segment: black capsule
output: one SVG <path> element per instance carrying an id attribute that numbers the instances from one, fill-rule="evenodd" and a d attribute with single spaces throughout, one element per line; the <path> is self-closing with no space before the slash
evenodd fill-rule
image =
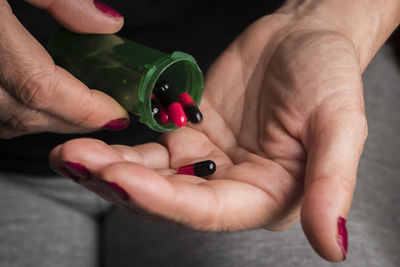
<path id="1" fill-rule="evenodd" d="M 193 105 L 191 106 L 186 106 L 188 107 L 184 108 L 184 111 L 189 121 L 193 123 L 197 123 L 201 122 L 203 118 L 201 113 L 197 107 L 198 106 Z"/>
<path id="2" fill-rule="evenodd" d="M 160 82 L 155 85 L 153 89 L 153 92 L 156 98 L 161 104 L 165 109 L 169 107 L 168 106 L 175 102 L 177 102 L 172 91 L 171 90 L 169 84 L 165 82 Z"/>

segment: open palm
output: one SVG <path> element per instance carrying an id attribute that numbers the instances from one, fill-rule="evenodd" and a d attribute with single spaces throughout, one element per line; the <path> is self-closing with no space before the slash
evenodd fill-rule
<path id="1" fill-rule="evenodd" d="M 54 149 L 51 155 L 51 164 L 59 172 L 69 176 L 90 178 L 77 181 L 109 200 L 129 209 L 178 223 L 194 229 L 209 231 L 228 231 L 261 228 L 280 230 L 289 227 L 301 216 L 304 230 L 314 248 L 324 257 L 330 260 L 342 260 L 342 255 L 336 239 L 338 234 L 337 222 L 339 217 L 346 217 L 351 203 L 358 163 L 366 136 L 366 124 L 363 103 L 361 73 L 357 54 L 349 40 L 339 33 L 322 29 L 309 24 L 293 23 L 284 14 L 275 14 L 260 19 L 252 25 L 233 42 L 207 72 L 204 97 L 200 107 L 205 118 L 201 124 L 182 128 L 166 134 L 162 137 L 162 145 L 153 143 L 130 147 L 116 145 L 109 146 L 99 141 L 90 139 L 78 139 L 70 141 Z M 177 167 L 207 159 L 215 160 L 218 170 L 208 179 L 192 176 L 175 174 Z M 130 199 L 121 198 L 108 184 L 116 183 L 125 190 Z"/>

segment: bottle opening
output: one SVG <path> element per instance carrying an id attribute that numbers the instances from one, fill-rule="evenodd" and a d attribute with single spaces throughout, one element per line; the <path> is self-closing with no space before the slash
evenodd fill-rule
<path id="1" fill-rule="evenodd" d="M 138 110 L 140 114 L 140 121 L 148 125 L 152 129 L 156 131 L 163 132 L 169 131 L 177 128 L 174 123 L 162 124 L 155 119 L 152 112 L 151 103 L 151 97 L 153 90 L 157 83 L 163 82 L 167 83 L 175 96 L 178 97 L 181 92 L 186 92 L 191 96 L 197 105 L 199 105 L 202 97 L 203 89 L 203 76 L 194 58 L 188 54 L 181 52 L 174 52 L 153 64 L 149 69 L 146 75 L 143 76 L 139 86 L 139 103 Z"/>

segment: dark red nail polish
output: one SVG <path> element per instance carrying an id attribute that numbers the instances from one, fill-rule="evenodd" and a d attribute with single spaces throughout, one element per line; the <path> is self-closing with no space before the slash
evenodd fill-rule
<path id="1" fill-rule="evenodd" d="M 109 130 L 120 130 L 124 129 L 128 126 L 129 122 L 130 121 L 126 118 L 121 118 L 119 119 L 113 120 L 109 122 L 105 125 L 102 127 Z"/>
<path id="2" fill-rule="evenodd" d="M 67 175 L 70 177 L 75 180 L 80 179 L 86 180 L 90 178 L 91 176 L 89 170 L 82 165 L 78 163 L 65 161 L 64 163 L 67 170 L 75 176 Z"/>
<path id="3" fill-rule="evenodd" d="M 337 241 L 342 251 L 343 256 L 343 260 L 345 260 L 347 255 L 348 241 L 348 236 L 346 226 L 346 219 L 342 218 L 344 217 L 339 217 L 338 220 L 338 230 Z"/>
<path id="4" fill-rule="evenodd" d="M 111 7 L 104 3 L 96 0 L 94 0 L 93 4 L 94 2 L 95 7 L 105 14 L 109 15 L 116 18 L 120 18 L 123 17 L 120 13 L 113 9 Z"/>
<path id="5" fill-rule="evenodd" d="M 127 200 L 129 199 L 129 196 L 127 192 L 121 187 L 117 184 L 113 182 L 105 182 L 109 187 L 113 188 L 114 192 L 116 192 L 122 199 Z"/>

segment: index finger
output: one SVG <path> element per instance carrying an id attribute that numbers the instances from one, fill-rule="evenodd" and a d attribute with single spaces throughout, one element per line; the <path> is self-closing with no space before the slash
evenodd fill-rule
<path id="1" fill-rule="evenodd" d="M 25 105 L 52 115 L 66 121 L 74 126 L 79 126 L 83 129 L 97 129 L 102 127 L 111 121 L 118 119 L 125 118 L 127 123 L 128 116 L 126 111 L 113 99 L 105 94 L 95 90 L 91 90 L 78 80 L 62 68 L 55 66 L 51 58 L 45 50 L 26 30 L 13 15 L 8 8 L 0 7 L 0 15 L 6 23 L 0 24 L 0 32 L 2 32 L 0 39 L 0 81 L 5 88 L 17 99 Z"/>

